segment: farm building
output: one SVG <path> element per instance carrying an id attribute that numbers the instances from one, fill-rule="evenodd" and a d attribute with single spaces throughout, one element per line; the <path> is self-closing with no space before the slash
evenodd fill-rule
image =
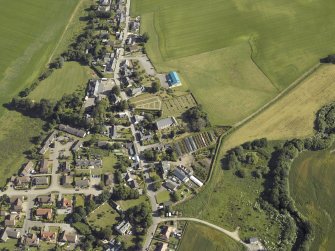
<path id="1" fill-rule="evenodd" d="M 78 137 L 81 137 L 82 138 L 86 136 L 86 132 L 84 130 L 80 130 L 69 126 L 67 125 L 60 124 L 58 129 L 62 131 Z"/>
<path id="2" fill-rule="evenodd" d="M 203 185 L 203 183 L 198 179 L 194 176 L 190 176 L 190 180 L 200 187 L 204 186 Z"/>
<path id="3" fill-rule="evenodd" d="M 176 168 L 173 173 L 179 180 L 185 183 L 189 181 L 189 179 L 186 175 L 184 171 L 178 168 Z"/>
<path id="4" fill-rule="evenodd" d="M 169 72 L 166 77 L 169 84 L 170 88 L 172 87 L 176 87 L 181 85 L 181 82 L 179 77 L 177 73 L 178 72 L 173 71 L 171 72 Z"/>
<path id="5" fill-rule="evenodd" d="M 176 125 L 178 124 L 175 118 L 173 117 L 170 117 L 156 121 L 156 125 L 158 130 L 161 130 L 167 128 L 171 126 Z"/>

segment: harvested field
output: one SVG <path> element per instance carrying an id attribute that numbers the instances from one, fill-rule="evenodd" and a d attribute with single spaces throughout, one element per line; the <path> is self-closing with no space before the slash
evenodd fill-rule
<path id="1" fill-rule="evenodd" d="M 245 142 L 258 138 L 266 137 L 271 140 L 275 140 L 305 137 L 313 134 L 313 125 L 315 118 L 315 113 L 324 105 L 335 100 L 335 66 L 331 65 L 323 65 L 306 79 L 278 101 L 249 122 L 239 128 L 229 136 L 228 136 L 223 145 L 223 152 Z"/>

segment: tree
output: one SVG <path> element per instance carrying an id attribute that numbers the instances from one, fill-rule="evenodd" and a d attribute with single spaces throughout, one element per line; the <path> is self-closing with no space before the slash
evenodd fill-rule
<path id="1" fill-rule="evenodd" d="M 175 190 L 172 194 L 171 192 L 171 198 L 173 202 L 176 202 L 180 200 L 181 198 L 181 197 Z"/>
<path id="2" fill-rule="evenodd" d="M 149 34 L 146 32 L 145 31 L 142 35 L 142 41 L 145 43 L 147 43 L 149 39 Z"/>
<path id="3" fill-rule="evenodd" d="M 154 81 L 153 83 L 152 81 L 151 88 L 151 92 L 153 93 L 157 93 L 160 89 L 161 86 L 159 85 L 161 84 L 156 81 Z"/>
<path id="4" fill-rule="evenodd" d="M 246 173 L 244 169 L 238 169 L 235 173 L 238 177 L 243 178 L 246 176 Z"/>
<path id="5" fill-rule="evenodd" d="M 77 222 L 73 224 L 73 226 L 80 234 L 85 235 L 89 235 L 91 234 L 91 230 L 89 226 L 86 224 L 81 222 Z"/>
<path id="6" fill-rule="evenodd" d="M 162 185 L 160 181 L 158 181 L 152 184 L 152 186 L 154 191 L 156 191 L 161 188 Z"/>
<path id="7" fill-rule="evenodd" d="M 112 90 L 112 93 L 116 95 L 116 96 L 120 96 L 120 91 L 121 93 L 120 88 L 120 87 L 116 85 L 112 88 L 111 92 Z"/>

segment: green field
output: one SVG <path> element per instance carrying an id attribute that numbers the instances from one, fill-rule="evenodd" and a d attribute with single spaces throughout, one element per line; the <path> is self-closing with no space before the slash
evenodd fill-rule
<path id="1" fill-rule="evenodd" d="M 331 153 L 329 149 L 324 151 L 314 152 L 303 152 L 293 163 L 289 177 L 290 183 L 290 192 L 299 211 L 311 222 L 315 229 L 314 230 L 315 238 L 310 249 L 311 250 L 332 250 L 335 244 L 335 206 L 334 202 L 335 186 L 335 153 Z"/>
<path id="2" fill-rule="evenodd" d="M 332 11 L 335 6 L 335 1 L 326 0 L 321 3 L 317 1 L 263 0 L 252 1 L 240 0 L 220 0 L 198 1 L 186 0 L 182 1 L 174 0 L 167 1 L 161 0 L 133 0 L 132 5 L 132 15 L 142 15 L 141 32 L 149 32 L 150 38 L 147 46 L 147 51 L 157 70 L 162 71 L 176 70 L 180 73 L 184 88 L 189 88 L 195 95 L 198 102 L 203 105 L 213 124 L 228 124 L 237 122 L 269 100 L 318 62 L 320 58 L 335 51 L 334 41 L 335 34 L 331 32 L 335 27 L 335 21 L 332 17 Z"/>
<path id="3" fill-rule="evenodd" d="M 188 223 L 180 245 L 178 251 L 190 250 L 195 251 L 238 251 L 245 250 L 244 246 L 231 239 L 224 234 L 216 230 L 201 224 L 196 223 Z"/>
<path id="4" fill-rule="evenodd" d="M 0 21 L 3 25 L 0 26 L 0 31 L 1 35 L 0 44 L 1 57 L 0 64 L 0 152 L 0 185 L 4 184 L 5 179 L 9 177 L 19 169 L 24 160 L 23 152 L 31 148 L 31 138 L 38 135 L 41 131 L 43 123 L 39 120 L 27 118 L 15 112 L 6 110 L 2 105 L 8 102 L 23 89 L 31 84 L 33 80 L 37 78 L 46 65 L 58 42 L 79 0 L 61 0 L 57 1 L 49 0 L 24 0 L 20 1 L 0 0 L 1 7 L 0 12 Z"/>
<path id="5" fill-rule="evenodd" d="M 89 79 L 97 77 L 94 72 L 87 66 L 83 66 L 76 62 L 66 62 L 62 68 L 57 70 L 48 78 L 40 83 L 38 87 L 29 95 L 30 98 L 37 101 L 43 98 L 49 99 L 54 101 L 59 99 L 65 94 L 70 94 L 78 90 L 83 90 L 87 84 Z"/>

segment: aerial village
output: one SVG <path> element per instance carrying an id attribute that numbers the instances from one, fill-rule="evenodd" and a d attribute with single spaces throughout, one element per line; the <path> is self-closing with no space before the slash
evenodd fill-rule
<path id="1" fill-rule="evenodd" d="M 98 132 L 61 123 L 54 126 L 43 140 L 36 154 L 28 161 L 17 167 L 19 172 L 13 175 L 1 193 L 1 228 L 0 237 L 2 242 L 16 242 L 17 247 L 44 250 L 61 247 L 65 250 L 75 250 L 91 244 L 87 236 L 92 235 L 99 248 L 94 250 L 124 250 L 134 246 L 132 250 L 175 250 L 183 232 L 184 222 L 169 223 L 168 219 L 182 215 L 182 212 L 174 211 L 173 205 L 189 198 L 197 193 L 206 181 L 216 142 L 223 129 L 211 128 L 206 117 L 189 91 L 179 91 L 182 81 L 177 71 L 157 73 L 144 51 L 143 44 L 144 36 L 140 34 L 141 17 L 129 18 L 129 7 L 124 0 L 99 0 L 98 12 L 113 12 L 113 18 L 108 19 L 107 24 L 114 29 L 99 30 L 99 40 L 106 49 L 104 53 L 96 57 L 92 63 L 101 77 L 90 80 L 87 86 L 81 108 L 84 112 L 84 119 L 89 122 L 93 120 L 96 113 L 101 112 L 103 122 Z M 147 213 L 147 219 L 136 219 L 135 215 L 143 211 Z M 142 234 L 142 240 L 134 244 L 133 237 Z M 145 209 L 144 202 L 151 206 Z"/>

